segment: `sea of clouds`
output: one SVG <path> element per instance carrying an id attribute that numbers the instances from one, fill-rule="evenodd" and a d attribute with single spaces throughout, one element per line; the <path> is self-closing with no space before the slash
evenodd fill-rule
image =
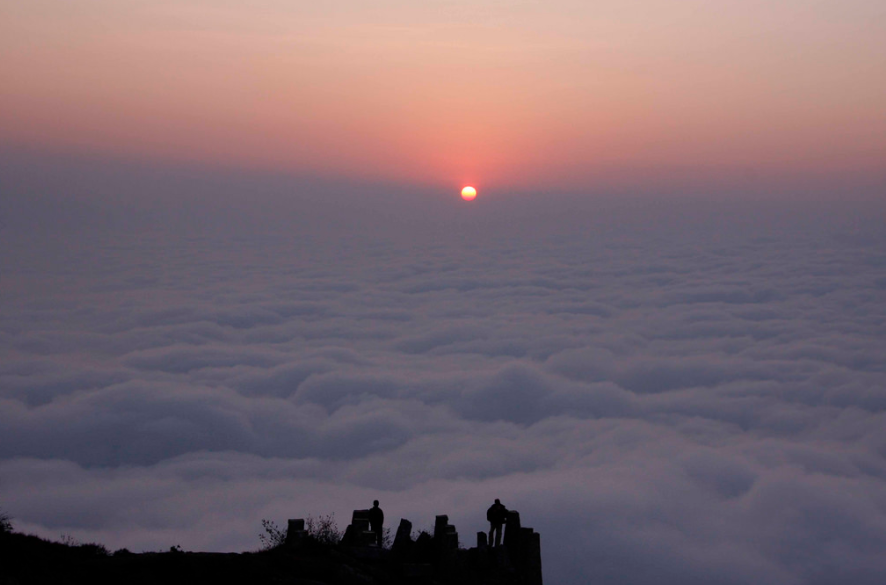
<path id="1" fill-rule="evenodd" d="M 379 499 L 392 527 L 404 516 L 420 529 L 431 527 L 435 514 L 449 514 L 467 547 L 485 527 L 485 508 L 498 497 L 541 534 L 547 584 L 790 584 L 879 583 L 886 572 L 886 237 L 882 203 L 711 202 L 702 200 L 493 197 L 473 203 L 358 194 L 315 196 L 308 187 L 290 198 L 250 196 L 240 184 L 224 199 L 209 192 L 185 204 L 178 199 L 39 198 L 7 204 L 2 230 L 0 324 L 0 504 L 19 530 L 56 538 L 61 534 L 133 550 L 255 550 L 262 521 L 334 513 L 342 528 L 354 510 Z"/>

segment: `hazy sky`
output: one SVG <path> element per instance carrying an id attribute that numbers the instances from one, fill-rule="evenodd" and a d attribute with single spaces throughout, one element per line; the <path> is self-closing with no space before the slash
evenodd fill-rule
<path id="1" fill-rule="evenodd" d="M 471 183 L 494 189 L 602 190 L 742 186 L 804 189 L 821 183 L 883 186 L 886 149 L 886 4 L 872 0 L 750 0 L 459 1 L 297 2 L 281 0 L 0 0 L 0 144 L 168 161 L 188 161 L 440 185 Z"/>

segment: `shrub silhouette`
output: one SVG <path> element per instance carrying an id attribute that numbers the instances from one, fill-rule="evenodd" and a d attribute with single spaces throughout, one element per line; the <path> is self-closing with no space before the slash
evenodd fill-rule
<path id="1" fill-rule="evenodd" d="M 305 528 L 308 538 L 322 545 L 331 546 L 338 545 L 342 539 L 343 533 L 339 530 L 333 514 L 316 517 L 308 516 L 305 521 Z M 283 545 L 286 540 L 287 533 L 271 520 L 263 519 L 261 523 L 265 533 L 259 535 L 261 543 L 261 550 L 273 550 Z"/>
<path id="2" fill-rule="evenodd" d="M 261 543 L 261 550 L 273 550 L 283 545 L 286 538 L 286 532 L 280 529 L 275 522 L 266 519 L 262 519 L 261 523 L 265 533 L 258 535 Z"/>
<path id="3" fill-rule="evenodd" d="M 0 509 L 0 533 L 11 533 L 13 529 L 10 516 Z"/>
<path id="4" fill-rule="evenodd" d="M 334 513 L 326 516 L 319 516 L 317 519 L 309 515 L 306 520 L 305 527 L 308 536 L 321 544 L 333 546 L 339 544 L 342 538 L 343 534 L 338 528 L 334 518 Z"/>

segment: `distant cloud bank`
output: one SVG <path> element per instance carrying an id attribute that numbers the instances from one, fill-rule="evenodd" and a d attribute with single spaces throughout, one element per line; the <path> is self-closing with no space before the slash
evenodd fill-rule
<path id="1" fill-rule="evenodd" d="M 345 524 L 351 510 L 379 498 L 392 523 L 405 516 L 421 528 L 448 512 L 466 544 L 484 527 L 484 508 L 497 496 L 542 534 L 545 576 L 549 583 L 877 584 L 886 572 L 886 247 L 882 206 L 789 208 L 761 204 L 644 204 L 564 200 L 561 208 L 540 201 L 476 201 L 469 214 L 458 206 L 384 201 L 365 208 L 355 194 L 316 204 L 303 192 L 290 203 L 258 200 L 250 213 L 230 212 L 206 193 L 187 222 L 175 207 L 159 208 L 146 221 L 137 209 L 65 231 L 3 229 L 0 338 L 0 503 L 20 529 L 52 537 L 65 533 L 119 548 L 257 549 L 260 521 L 332 512 Z M 95 202 L 98 213 L 116 204 Z"/>

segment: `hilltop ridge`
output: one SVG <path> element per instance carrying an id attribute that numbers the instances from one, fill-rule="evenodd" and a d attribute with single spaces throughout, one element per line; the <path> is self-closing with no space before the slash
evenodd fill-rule
<path id="1" fill-rule="evenodd" d="M 51 542 L 35 536 L 9 532 L 0 534 L 0 585 L 14 585 L 61 583 L 100 585 L 123 582 L 136 585 L 214 583 L 266 583 L 298 585 L 527 585 L 542 585 L 539 534 L 520 525 L 519 513 L 510 510 L 502 546 L 488 547 L 485 533 L 477 533 L 477 546 L 467 549 L 459 548 L 457 532 L 445 515 L 437 516 L 433 535 L 423 532 L 413 539 L 409 520 L 401 519 L 391 548 L 378 547 L 365 522 L 365 510 L 356 510 L 343 538 L 337 543 L 321 542 L 306 531 L 302 519 L 290 520 L 281 541 L 271 548 L 256 552 L 230 553 L 186 552 L 174 546 L 168 552 L 132 553 L 124 549 L 111 553 L 101 545 Z"/>

